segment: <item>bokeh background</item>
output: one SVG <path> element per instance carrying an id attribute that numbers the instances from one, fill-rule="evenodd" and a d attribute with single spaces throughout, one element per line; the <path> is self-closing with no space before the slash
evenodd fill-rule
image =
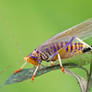
<path id="1" fill-rule="evenodd" d="M 23 57 L 27 55 L 32 52 L 35 48 L 54 35 L 66 29 L 71 27 L 76 24 L 80 24 L 79 23 L 92 17 L 92 0 L 0 0 L 0 84 L 1 84 L 12 74 L 14 70 L 18 69 L 24 62 Z M 77 83 L 76 78 L 75 80 L 72 76 L 64 74 L 59 70 L 55 71 L 53 71 L 36 78 L 34 83 L 31 82 L 31 80 L 29 80 L 19 83 L 5 86 L 1 88 L 0 87 L 0 92 L 80 92 L 80 89 Z M 75 69 L 72 70 L 75 71 L 83 76 L 85 76 L 85 73 L 82 71 Z M 33 66 L 29 64 L 25 67 L 31 67 Z M 88 41 L 91 46 L 92 41 Z M 85 67 L 89 68 L 89 65 L 85 65 Z"/>

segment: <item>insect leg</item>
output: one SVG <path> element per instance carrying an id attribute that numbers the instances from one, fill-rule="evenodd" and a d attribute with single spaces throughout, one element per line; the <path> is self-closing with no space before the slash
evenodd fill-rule
<path id="1" fill-rule="evenodd" d="M 92 51 L 92 47 L 86 43 L 82 40 L 77 37 L 75 39 L 79 41 L 85 45 L 86 46 L 90 48 L 91 48 Z"/>
<path id="2" fill-rule="evenodd" d="M 39 65 L 38 65 L 35 70 L 32 77 L 32 80 L 34 80 L 36 73 L 39 67 Z"/>
<path id="3" fill-rule="evenodd" d="M 62 72 L 64 72 L 64 67 L 63 67 L 60 55 L 58 53 L 58 58 L 60 65 L 61 69 L 62 67 Z"/>
<path id="4" fill-rule="evenodd" d="M 20 72 L 27 63 L 27 60 L 19 69 L 14 72 L 15 73 L 16 73 Z"/>
<path id="5" fill-rule="evenodd" d="M 38 65 L 35 70 L 32 77 L 32 82 L 34 80 L 35 76 L 40 65 L 42 61 L 40 60 Z"/>

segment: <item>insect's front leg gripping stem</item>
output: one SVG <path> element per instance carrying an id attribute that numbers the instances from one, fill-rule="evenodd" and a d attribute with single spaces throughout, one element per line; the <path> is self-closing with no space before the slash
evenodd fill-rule
<path id="1" fill-rule="evenodd" d="M 19 69 L 14 72 L 15 74 L 21 71 L 27 63 L 27 60 Z"/>
<path id="2" fill-rule="evenodd" d="M 21 68 L 19 69 L 14 72 L 15 74 L 21 71 L 23 69 Z"/>
<path id="3" fill-rule="evenodd" d="M 32 82 L 34 80 L 35 76 L 40 65 L 42 61 L 40 60 L 39 59 L 39 63 L 34 72 L 32 78 Z"/>
<path id="4" fill-rule="evenodd" d="M 39 67 L 39 65 L 38 65 L 35 70 L 32 77 L 32 82 L 34 80 L 36 73 Z"/>

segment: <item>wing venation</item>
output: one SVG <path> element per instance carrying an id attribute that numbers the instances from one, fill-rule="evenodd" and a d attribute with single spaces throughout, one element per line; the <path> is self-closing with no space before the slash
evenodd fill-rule
<path id="1" fill-rule="evenodd" d="M 51 44 L 57 42 L 64 42 L 65 40 L 69 40 L 73 37 L 78 37 L 83 40 L 88 38 L 88 37 L 92 36 L 92 18 L 89 19 L 75 26 L 73 26 L 73 27 L 68 29 L 63 32 L 60 33 L 56 35 L 50 39 L 48 40 L 44 43 L 37 48 L 39 48 L 46 47 Z"/>

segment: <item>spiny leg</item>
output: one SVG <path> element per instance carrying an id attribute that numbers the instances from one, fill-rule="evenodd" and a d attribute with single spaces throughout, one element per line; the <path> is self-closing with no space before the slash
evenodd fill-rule
<path id="1" fill-rule="evenodd" d="M 27 60 L 19 69 L 14 72 L 15 73 L 16 73 L 20 72 L 27 63 Z"/>
<path id="2" fill-rule="evenodd" d="M 35 76 L 40 65 L 42 61 L 39 61 L 39 63 L 34 72 L 32 78 L 32 82 L 34 80 Z"/>
<path id="3" fill-rule="evenodd" d="M 64 72 L 64 67 L 63 67 L 60 55 L 58 53 L 58 58 L 60 65 L 61 69 L 62 67 L 62 72 Z"/>

